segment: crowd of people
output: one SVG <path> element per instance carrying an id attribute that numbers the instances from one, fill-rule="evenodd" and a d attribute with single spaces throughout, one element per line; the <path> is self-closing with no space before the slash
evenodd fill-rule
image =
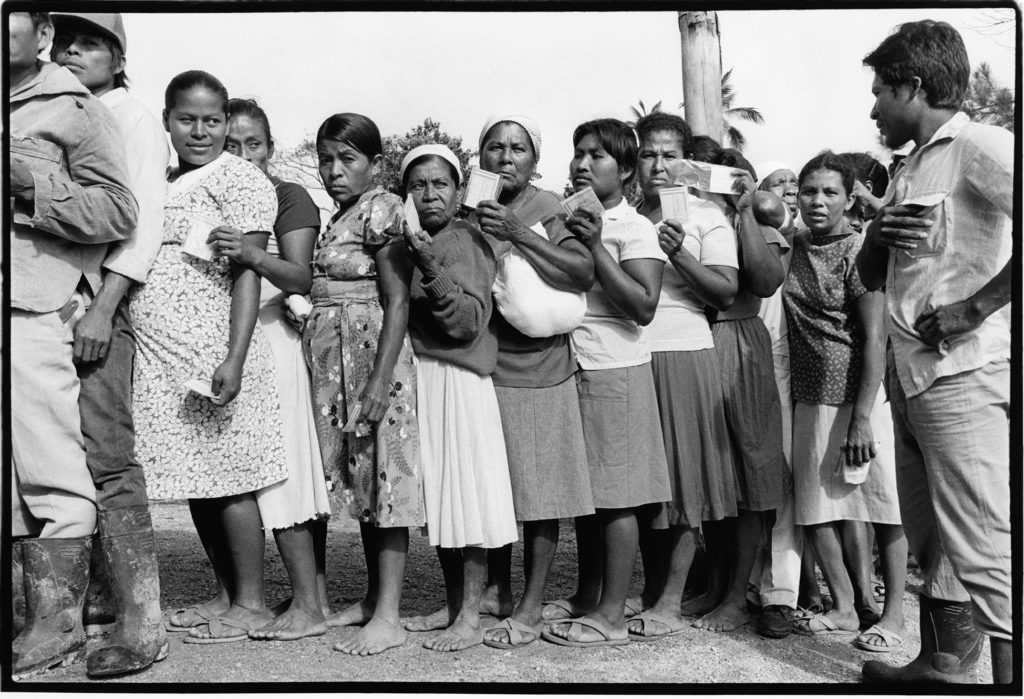
<path id="1" fill-rule="evenodd" d="M 1009 292 L 1013 189 L 1012 134 L 958 114 L 969 72 L 964 44 L 951 25 L 926 20 L 902 25 L 863 60 L 875 72 L 872 114 L 888 146 L 916 145 L 893 173 L 867 154 L 822 152 L 797 169 L 777 160 L 754 165 L 669 113 L 649 113 L 632 126 L 610 117 L 580 123 L 573 133 L 569 200 L 535 187 L 542 127 L 527 115 L 499 111 L 486 119 L 479 135 L 479 170 L 501 178 L 497 196 L 464 202 L 467 174 L 447 146 L 427 142 L 402 158 L 398 193 L 377 185 L 384 158 L 379 128 L 368 116 L 341 112 L 322 121 L 315 138 L 320 177 L 337 210 L 325 224 L 306 190 L 271 173 L 274 144 L 268 114 L 201 69 L 180 73 L 168 83 L 160 120 L 127 90 L 125 30 L 117 13 L 13 13 L 10 17 L 11 365 L 13 473 L 13 675 L 20 678 L 84 658 L 90 678 L 141 671 L 168 655 L 168 632 L 194 644 L 320 637 L 332 626 L 358 626 L 335 650 L 365 656 L 404 644 L 409 631 L 437 631 L 423 645 L 437 651 L 522 647 L 539 639 L 578 648 L 669 638 L 691 626 L 726 633 L 754 621 L 761 636 L 848 634 L 862 650 L 883 654 L 902 644 L 908 545 L 921 569 L 920 654 L 906 667 L 870 661 L 862 671 L 869 682 L 966 682 L 989 636 L 995 682 L 1011 682 L 1009 478 Z M 164 615 L 149 500 L 185 499 L 216 578 L 216 596 Z M 357 519 L 367 565 L 366 595 L 334 613 L 326 592 L 326 521 L 333 511 Z M 447 594 L 445 607 L 421 617 L 400 616 L 410 529 L 421 529 L 437 552 Z M 544 592 L 564 520 L 575 520 L 577 590 L 567 599 L 547 600 Z M 268 607 L 263 581 L 264 529 L 271 529 L 292 585 L 292 598 Z M 668 193 L 699 162 L 731 168 L 732 191 Z M 522 524 L 526 585 L 517 598 L 511 584 L 511 553 Z M 101 648 L 85 656 L 86 625 L 114 624 Z M 638 551 L 645 581 L 638 597 L 628 593 Z M 877 545 L 882 581 L 875 579 L 871 553 Z M 819 594 L 816 565 L 831 594 Z"/>

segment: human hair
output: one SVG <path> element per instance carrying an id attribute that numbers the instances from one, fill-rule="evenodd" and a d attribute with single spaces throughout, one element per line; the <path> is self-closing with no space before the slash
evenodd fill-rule
<path id="1" fill-rule="evenodd" d="M 863 59 L 863 63 L 872 68 L 883 83 L 894 87 L 910 83 L 914 75 L 919 78 L 929 106 L 935 109 L 957 109 L 962 103 L 968 87 L 970 75 L 970 65 L 961 35 L 948 23 L 929 20 L 901 24 L 895 32 L 884 39 L 880 45 Z"/>
<path id="2" fill-rule="evenodd" d="M 720 154 L 713 163 L 719 165 L 729 167 L 742 169 L 750 173 L 751 177 L 756 181 L 757 175 L 753 165 L 736 149 L 729 148 L 727 149 L 722 149 Z"/>
<path id="3" fill-rule="evenodd" d="M 124 64 L 125 60 L 125 56 L 118 42 L 107 36 L 102 36 L 103 40 L 110 50 L 112 55 L 112 60 L 116 63 Z M 122 71 L 114 75 L 114 84 L 115 88 L 127 88 L 129 84 L 129 79 L 124 68 Z"/>
<path id="4" fill-rule="evenodd" d="M 223 110 L 227 113 L 229 98 L 227 90 L 221 81 L 211 74 L 201 70 L 190 70 L 179 74 L 172 78 L 165 91 L 165 108 L 168 112 L 173 109 L 180 93 L 199 88 L 207 89 L 221 97 L 223 101 Z"/>
<path id="5" fill-rule="evenodd" d="M 827 170 L 837 172 L 841 177 L 842 184 L 848 196 L 853 192 L 855 176 L 853 168 L 847 159 L 836 154 L 829 149 L 818 154 L 805 164 L 799 174 L 798 183 L 801 187 L 805 178 L 812 173 L 819 170 Z"/>
<path id="6" fill-rule="evenodd" d="M 49 12 L 31 12 L 26 14 L 28 14 L 32 23 L 34 30 L 38 30 L 41 25 L 52 24 Z"/>
<path id="7" fill-rule="evenodd" d="M 868 153 L 857 152 L 841 153 L 839 157 L 846 159 L 854 170 L 854 174 L 856 179 L 870 185 L 870 190 L 876 197 L 880 197 L 887 189 L 889 182 L 889 174 L 883 165 Z"/>
<path id="8" fill-rule="evenodd" d="M 603 118 L 581 123 L 574 131 L 572 138 L 574 148 L 585 136 L 594 135 L 602 149 L 606 151 L 616 162 L 620 170 L 630 170 L 635 174 L 638 151 L 637 138 L 633 128 L 618 119 L 610 118 Z"/>
<path id="9" fill-rule="evenodd" d="M 636 123 L 635 129 L 641 142 L 652 133 L 661 132 L 669 132 L 679 137 L 682 147 L 684 157 L 688 157 L 692 147 L 693 135 L 691 127 L 680 117 L 674 114 L 659 112 L 643 115 Z"/>
<path id="10" fill-rule="evenodd" d="M 318 129 L 315 140 L 317 144 L 324 140 L 338 141 L 354 148 L 371 160 L 378 155 L 382 155 L 383 149 L 380 133 L 376 124 L 366 116 L 354 113 L 338 113 L 327 118 Z"/>
<path id="11" fill-rule="evenodd" d="M 691 159 L 700 162 L 714 163 L 721 157 L 722 149 L 719 143 L 709 136 L 704 135 L 694 136 L 691 145 Z"/>
<path id="12" fill-rule="evenodd" d="M 273 145 L 273 140 L 268 117 L 265 112 L 254 99 L 248 98 L 231 98 L 228 103 L 228 120 L 237 116 L 244 116 L 262 124 L 268 145 Z"/>
<path id="13" fill-rule="evenodd" d="M 436 154 L 424 154 L 411 161 L 406 167 L 402 175 L 401 189 L 403 197 L 406 193 L 406 186 L 409 175 L 415 167 L 430 160 L 446 165 L 450 173 L 453 184 L 458 187 L 461 179 L 457 170 L 453 164 L 446 159 Z"/>

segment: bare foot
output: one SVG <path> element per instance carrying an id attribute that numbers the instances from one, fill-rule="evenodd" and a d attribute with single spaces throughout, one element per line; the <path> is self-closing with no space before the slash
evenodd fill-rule
<path id="1" fill-rule="evenodd" d="M 326 624 L 328 628 L 358 625 L 363 625 L 369 622 L 373 615 L 374 605 L 364 599 L 337 613 L 326 617 Z"/>
<path id="2" fill-rule="evenodd" d="M 293 604 L 288 610 L 277 616 L 269 623 L 249 633 L 249 637 L 256 640 L 274 640 L 287 641 L 307 637 L 324 635 L 327 631 L 327 626 L 319 609 L 311 613 Z"/>
<path id="3" fill-rule="evenodd" d="M 443 608 L 428 615 L 413 617 L 402 622 L 402 626 L 409 631 L 420 632 L 444 629 L 448 628 L 453 622 L 453 617 L 448 608 L 443 606 Z"/>
<path id="4" fill-rule="evenodd" d="M 464 650 L 482 643 L 484 634 L 478 615 L 460 615 L 452 625 L 437 635 L 424 642 L 423 647 L 432 650 L 442 652 L 452 652 Z"/>
<path id="5" fill-rule="evenodd" d="M 270 611 L 273 616 L 277 617 L 288 611 L 294 599 L 290 597 L 270 607 Z M 321 600 L 321 612 L 324 618 L 326 619 L 332 616 L 329 603 L 325 600 Z"/>
<path id="6" fill-rule="evenodd" d="M 364 626 L 356 631 L 346 639 L 334 645 L 333 650 L 354 655 L 366 656 L 377 654 L 394 647 L 401 646 L 405 642 L 407 634 L 399 625 L 380 618 L 374 617 Z"/>
<path id="7" fill-rule="evenodd" d="M 499 618 L 505 618 L 511 615 L 514 610 L 514 601 L 508 588 L 503 590 L 496 586 L 485 588 L 480 604 L 480 613 L 485 614 Z"/>
<path id="8" fill-rule="evenodd" d="M 702 617 L 716 608 L 721 601 L 719 597 L 711 592 L 707 592 L 683 603 L 680 608 L 680 615 L 691 617 Z"/>
<path id="9" fill-rule="evenodd" d="M 717 632 L 729 632 L 748 624 L 750 620 L 745 607 L 745 600 L 740 599 L 740 603 L 724 602 L 709 613 L 692 623 L 694 627 L 705 630 Z"/>
<path id="10" fill-rule="evenodd" d="M 265 607 L 258 610 L 254 610 L 237 605 L 233 605 L 217 618 L 236 621 L 250 628 L 260 628 L 273 619 L 269 610 Z M 189 629 L 189 636 L 196 638 L 207 639 L 213 638 L 209 625 L 203 625 Z M 243 628 L 225 626 L 219 637 L 224 638 L 242 636 L 247 636 L 247 631 Z"/>

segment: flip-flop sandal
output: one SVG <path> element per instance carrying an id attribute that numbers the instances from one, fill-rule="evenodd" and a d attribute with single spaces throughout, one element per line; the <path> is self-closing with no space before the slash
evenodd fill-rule
<path id="1" fill-rule="evenodd" d="M 624 606 L 624 614 L 627 619 L 638 615 L 643 612 L 642 601 L 640 601 L 641 606 L 637 606 L 633 603 L 633 599 L 638 599 L 637 597 L 632 599 L 627 599 Z"/>
<path id="2" fill-rule="evenodd" d="M 499 649 L 510 649 L 519 648 L 534 642 L 540 637 L 540 631 L 536 628 L 530 626 L 509 617 L 503 620 L 497 625 L 485 631 L 483 644 L 489 647 Z M 498 629 L 507 633 L 509 641 L 493 640 L 487 636 L 487 632 Z"/>
<path id="3" fill-rule="evenodd" d="M 687 629 L 686 624 L 677 629 L 673 628 L 671 619 L 651 610 L 647 610 L 627 620 L 627 629 L 631 621 L 638 621 L 642 624 L 640 633 L 628 630 L 628 638 L 633 641 L 648 642 L 657 640 L 682 633 Z M 656 633 L 653 625 L 657 625 L 668 629 L 668 632 Z"/>
<path id="4" fill-rule="evenodd" d="M 545 601 L 542 610 L 542 620 L 546 622 L 551 622 L 577 618 L 583 616 L 585 612 L 579 608 L 569 599 L 559 599 L 557 600 Z M 550 612 L 548 608 L 554 608 Z"/>
<path id="5" fill-rule="evenodd" d="M 191 628 L 207 624 L 209 621 L 217 616 L 204 604 L 199 604 L 185 608 L 179 609 L 172 613 L 164 623 L 164 627 L 167 632 L 175 633 L 186 632 Z M 184 623 L 176 624 L 173 620 L 176 616 Z"/>
<path id="6" fill-rule="evenodd" d="M 871 652 L 884 653 L 889 652 L 902 644 L 903 640 L 899 634 L 881 627 L 876 624 L 871 627 L 857 636 L 854 642 L 855 646 L 863 650 Z M 882 640 L 882 644 L 872 644 L 867 642 L 868 637 L 876 637 Z"/>
<path id="7" fill-rule="evenodd" d="M 855 630 L 847 630 L 839 628 L 835 622 L 829 617 L 823 613 L 797 620 L 794 624 L 794 632 L 803 635 L 811 636 L 842 635 L 852 635 L 858 632 Z"/>
<path id="8" fill-rule="evenodd" d="M 214 644 L 236 642 L 249 640 L 248 632 L 257 629 L 256 625 L 247 622 L 224 617 L 214 617 L 207 624 L 210 635 L 210 638 L 195 637 L 190 635 L 183 639 L 183 643 L 194 644 Z M 243 630 L 245 633 L 238 635 L 225 635 L 225 631 L 230 628 Z"/>
<path id="9" fill-rule="evenodd" d="M 860 627 L 862 630 L 870 627 L 877 623 L 881 618 L 881 613 L 874 610 L 869 607 L 863 607 L 856 610 L 859 621 Z"/>
<path id="10" fill-rule="evenodd" d="M 548 630 L 543 631 L 541 635 L 547 641 L 560 645 L 574 647 L 587 647 L 628 645 L 630 641 L 629 637 L 619 639 L 611 637 L 611 633 L 603 623 L 584 617 L 579 618 L 565 620 L 555 623 L 561 623 L 591 628 L 598 632 L 604 638 L 600 640 L 586 641 L 568 639 L 555 635 Z"/>

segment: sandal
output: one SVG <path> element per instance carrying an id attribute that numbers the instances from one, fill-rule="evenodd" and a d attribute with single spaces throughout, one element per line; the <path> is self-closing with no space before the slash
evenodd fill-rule
<path id="1" fill-rule="evenodd" d="M 628 638 L 632 640 L 643 642 L 653 641 L 682 633 L 687 629 L 687 624 L 675 628 L 672 618 L 658 613 L 651 610 L 647 610 L 633 617 L 627 621 Z M 629 624 L 634 621 L 640 622 L 641 627 L 639 632 L 635 632 L 629 629 Z"/>
<path id="2" fill-rule="evenodd" d="M 198 637 L 190 635 L 183 639 L 183 643 L 194 644 L 212 644 L 236 642 L 249 640 L 248 632 L 258 629 L 259 625 L 241 620 L 218 616 L 210 620 L 207 624 L 209 637 Z M 239 629 L 245 632 L 241 634 L 226 634 L 227 629 Z"/>
<path id="3" fill-rule="evenodd" d="M 629 645 L 630 637 L 620 638 L 612 638 L 611 631 L 602 623 L 593 619 L 582 617 L 581 618 L 565 620 L 557 623 L 569 624 L 570 631 L 573 625 L 580 627 L 580 633 L 584 627 L 594 629 L 602 638 L 597 640 L 587 641 L 563 638 L 554 634 L 549 630 L 543 631 L 541 635 L 545 640 L 559 645 L 575 647 L 588 647 Z"/>
<path id="4" fill-rule="evenodd" d="M 540 637 L 540 630 L 509 617 L 503 620 L 497 625 L 485 631 L 483 644 L 491 648 L 504 649 L 512 649 L 521 647 L 534 642 Z M 487 633 L 494 630 L 504 631 L 508 637 L 508 642 L 489 638 Z"/>
<path id="5" fill-rule="evenodd" d="M 869 607 L 862 607 L 857 609 L 857 614 L 860 624 L 860 629 L 866 629 L 877 623 L 881 618 L 881 613 L 876 611 Z"/>
<path id="6" fill-rule="evenodd" d="M 207 624 L 210 620 L 216 618 L 217 615 L 205 604 L 201 604 L 179 609 L 172 613 L 164 623 L 165 630 L 172 633 L 187 632 L 189 629 Z"/>
<path id="7" fill-rule="evenodd" d="M 875 624 L 865 631 L 858 635 L 854 642 L 855 646 L 865 651 L 882 653 L 889 652 L 898 646 L 902 645 L 903 640 L 900 635 Z M 871 637 L 881 639 L 882 643 L 876 644 L 868 643 L 867 639 Z"/>
<path id="8" fill-rule="evenodd" d="M 559 600 L 545 601 L 542 610 L 542 619 L 547 622 L 553 622 L 581 617 L 587 612 L 577 607 L 570 599 L 557 599 Z"/>
<path id="9" fill-rule="evenodd" d="M 832 618 L 823 613 L 819 613 L 812 616 L 795 620 L 793 628 L 794 632 L 804 635 L 813 636 L 840 635 L 848 635 L 857 633 L 857 629 L 843 629 L 838 626 Z"/>

